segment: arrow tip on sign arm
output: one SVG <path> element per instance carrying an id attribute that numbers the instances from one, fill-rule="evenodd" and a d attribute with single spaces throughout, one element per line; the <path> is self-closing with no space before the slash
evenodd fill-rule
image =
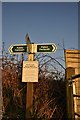
<path id="1" fill-rule="evenodd" d="M 54 44 L 53 45 L 52 44 L 53 50 L 51 51 L 56 52 L 57 48 L 58 47 Z"/>
<path id="2" fill-rule="evenodd" d="M 11 45 L 8 50 L 10 54 L 14 53 L 12 51 L 13 45 Z"/>

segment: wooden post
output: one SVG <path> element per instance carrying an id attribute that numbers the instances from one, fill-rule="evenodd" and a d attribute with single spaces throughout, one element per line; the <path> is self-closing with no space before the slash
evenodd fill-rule
<path id="1" fill-rule="evenodd" d="M 29 120 L 30 119 L 32 114 L 33 114 L 33 83 L 31 82 L 27 82 L 27 87 L 26 100 L 26 120 Z M 28 44 L 29 49 L 28 60 L 29 61 L 34 61 L 33 47 L 33 44 Z"/>
<path id="2" fill-rule="evenodd" d="M 67 114 L 68 120 L 74 120 L 74 108 L 73 95 L 73 87 L 71 83 L 70 85 L 68 79 L 73 75 L 75 75 L 75 69 L 71 67 L 70 67 L 66 69 L 66 81 L 67 79 L 66 84 L 67 82 L 66 87 L 67 101 Z"/>

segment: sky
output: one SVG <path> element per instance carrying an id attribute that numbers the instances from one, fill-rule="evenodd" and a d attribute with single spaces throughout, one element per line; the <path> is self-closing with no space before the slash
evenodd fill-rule
<path id="1" fill-rule="evenodd" d="M 24 2 L 16 2 L 12 3 L 6 2 L 8 3 L 3 2 L 5 3 L 2 3 L 2 38 L 6 45 L 6 50 L 12 44 L 25 44 L 25 39 L 26 33 L 28 33 L 32 42 L 37 43 L 51 43 L 53 42 L 57 44 L 62 44 L 63 38 L 64 40 L 65 48 L 68 49 L 73 48 L 77 49 L 78 47 L 78 5 L 76 2 L 68 3 L 70 2 L 64 3 L 59 3 L 61 2 L 55 3 L 56 2 L 50 3 L 40 3 L 30 2 L 32 3 Z"/>
<path id="2" fill-rule="evenodd" d="M 24 44 L 26 43 L 25 38 L 27 32 L 31 40 L 34 44 L 47 43 L 54 43 L 56 44 L 58 48 L 60 47 L 61 49 L 63 46 L 63 40 L 65 49 L 78 49 L 78 3 L 76 2 L 3 2 L 2 5 L 2 41 L 5 42 L 5 51 L 8 52 L 8 49 L 10 45 L 15 44 Z M 55 55 L 58 56 L 63 56 L 61 51 L 58 49 Z M 58 45 L 59 43 L 59 46 Z"/>

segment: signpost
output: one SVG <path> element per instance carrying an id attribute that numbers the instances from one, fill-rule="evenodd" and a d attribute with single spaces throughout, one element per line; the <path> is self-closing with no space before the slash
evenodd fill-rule
<path id="1" fill-rule="evenodd" d="M 57 49 L 56 45 L 54 43 L 44 44 L 32 44 L 28 35 L 27 33 L 26 35 L 26 44 L 21 44 L 11 45 L 8 50 L 9 50 L 9 53 L 12 54 L 22 54 L 27 52 L 28 54 L 28 61 L 23 61 L 23 68 L 22 73 L 23 71 L 22 76 L 22 82 L 27 82 L 27 87 L 26 102 L 26 119 L 30 118 L 31 116 L 32 111 L 33 113 L 33 82 L 38 82 L 38 62 L 36 61 L 34 61 L 34 54 L 37 53 L 55 53 L 55 52 Z"/>
<path id="2" fill-rule="evenodd" d="M 9 50 L 9 53 L 12 54 L 22 54 L 27 52 L 27 45 L 25 44 L 14 44 L 16 45 L 11 45 L 8 50 Z"/>
<path id="3" fill-rule="evenodd" d="M 33 89 L 33 82 L 27 82 L 27 94 L 26 94 L 26 119 L 30 119 L 31 118 L 31 114 L 33 114 L 33 91 L 35 90 Z M 32 53 L 31 54 L 28 54 L 28 61 L 34 61 L 34 54 Z M 31 50 L 31 49 L 30 49 Z M 31 52 L 31 51 L 30 52 Z"/>
<path id="4" fill-rule="evenodd" d="M 27 88 L 26 101 L 26 119 L 30 119 L 31 118 L 31 114 L 33 114 L 33 89 L 34 91 L 33 86 L 33 82 L 27 82 Z M 33 62 L 34 60 L 33 47 L 33 43 L 32 45 L 29 37 L 27 33 L 26 35 L 26 44 L 28 48 L 28 54 L 29 52 L 28 57 L 28 62 Z"/>

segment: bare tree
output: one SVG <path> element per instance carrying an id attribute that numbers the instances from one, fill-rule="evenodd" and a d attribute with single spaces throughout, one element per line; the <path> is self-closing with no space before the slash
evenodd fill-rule
<path id="1" fill-rule="evenodd" d="M 42 54 L 38 54 L 40 55 L 35 56 L 35 61 L 36 59 L 39 63 L 39 81 L 38 83 L 34 83 L 34 111 L 32 115 L 32 117 L 36 119 L 40 118 L 43 120 L 54 118 L 56 120 L 65 120 L 66 108 L 65 104 L 66 104 L 65 85 L 65 78 L 64 80 L 65 73 L 65 69 L 63 65 L 61 65 L 61 63 L 51 56 L 47 54 L 46 55 Z M 18 56 L 14 55 L 10 56 L 9 54 L 5 54 L 4 58 L 3 56 L 2 67 L 2 83 L 3 101 L 3 120 L 8 117 L 10 120 L 11 118 L 9 117 L 12 117 L 21 120 L 19 119 L 24 120 L 25 118 L 25 110 L 26 88 L 26 84 L 21 82 L 22 76 L 22 65 L 23 57 L 25 60 L 25 58 L 24 54 L 20 60 L 19 61 Z"/>

